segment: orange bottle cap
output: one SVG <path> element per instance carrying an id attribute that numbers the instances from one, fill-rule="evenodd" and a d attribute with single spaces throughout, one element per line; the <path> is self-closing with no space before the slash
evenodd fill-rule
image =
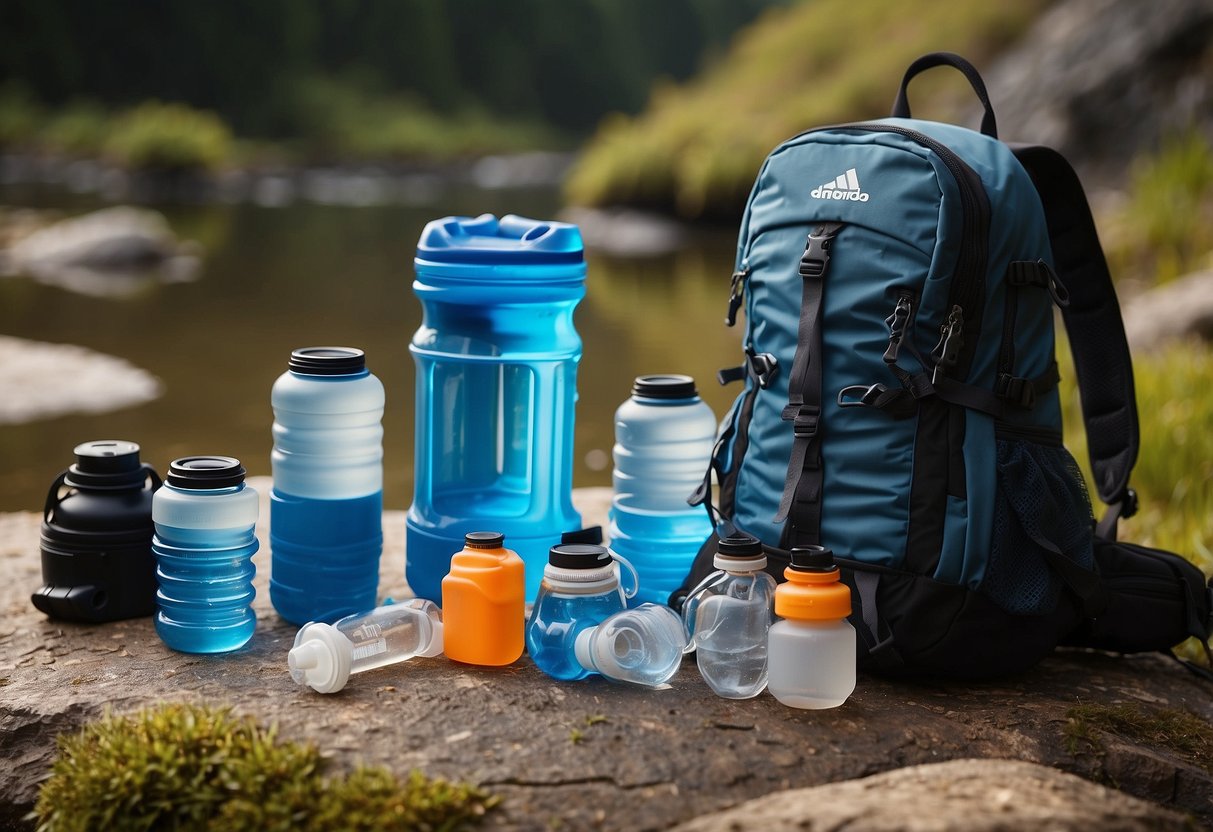
<path id="1" fill-rule="evenodd" d="M 849 616 L 852 612 L 850 587 L 840 582 L 840 571 L 834 563 L 832 551 L 819 546 L 793 548 L 792 555 L 792 565 L 786 568 L 784 574 L 787 582 L 777 588 L 775 598 L 775 612 L 777 616 L 788 620 L 817 621 L 841 620 Z"/>

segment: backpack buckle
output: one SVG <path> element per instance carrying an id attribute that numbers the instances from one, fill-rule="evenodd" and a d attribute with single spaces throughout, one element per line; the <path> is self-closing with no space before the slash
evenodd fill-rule
<path id="1" fill-rule="evenodd" d="M 773 381 L 778 367 L 778 360 L 772 353 L 753 353 L 747 355 L 747 361 L 760 389 L 767 389 Z"/>
<path id="2" fill-rule="evenodd" d="M 820 421 L 820 407 L 807 405 L 788 405 L 783 412 L 783 420 L 793 420 L 793 436 L 798 439 L 813 439 L 817 435 Z"/>
<path id="3" fill-rule="evenodd" d="M 805 251 L 800 260 L 798 272 L 802 278 L 820 278 L 824 276 L 830 259 L 829 251 L 837 228 L 830 232 L 822 225 L 809 234 Z"/>
<path id="4" fill-rule="evenodd" d="M 1003 373 L 998 376 L 995 388 L 996 395 L 1022 408 L 1030 408 L 1035 404 L 1036 396 L 1035 386 L 1031 379 L 1016 377 Z"/>
<path id="5" fill-rule="evenodd" d="M 887 387 L 880 382 L 869 385 L 853 385 L 842 388 L 839 392 L 837 398 L 837 405 L 842 408 L 851 407 L 874 406 L 878 398 L 887 391 Z"/>

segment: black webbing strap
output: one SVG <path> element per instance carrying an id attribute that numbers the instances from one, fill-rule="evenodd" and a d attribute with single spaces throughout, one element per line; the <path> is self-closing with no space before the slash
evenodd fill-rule
<path id="1" fill-rule="evenodd" d="M 1139 446 L 1139 431 L 1131 360 L 1117 298 L 1083 189 L 1071 166 L 1058 152 L 1043 146 L 1011 144 L 1011 149 L 1029 174 L 1042 200 L 1057 272 L 1068 290 L 1069 302 L 1062 311 L 1078 379 L 1091 465 L 1097 492 L 1110 509 L 1097 530 L 1101 536 L 1114 540 L 1118 518 L 1130 516 L 1136 509 L 1136 496 L 1128 484 Z"/>
<path id="2" fill-rule="evenodd" d="M 794 500 L 799 505 L 790 522 L 790 529 L 796 533 L 796 543 L 817 543 L 820 535 L 821 483 L 822 478 L 819 433 L 822 398 L 822 312 L 825 277 L 828 271 L 832 243 L 844 223 L 831 222 L 818 225 L 809 234 L 799 268 L 802 284 L 802 297 L 796 350 L 789 379 L 789 402 L 782 412 L 783 420 L 792 422 L 794 439 L 780 505 L 774 520 L 778 523 L 787 519 Z"/>

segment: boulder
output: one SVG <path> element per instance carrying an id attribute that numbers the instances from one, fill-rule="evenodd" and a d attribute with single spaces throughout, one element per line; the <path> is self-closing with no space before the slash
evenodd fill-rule
<path id="1" fill-rule="evenodd" d="M 599 678 L 564 684 L 542 675 L 526 657 L 506 668 L 460 666 L 442 658 L 420 659 L 354 676 L 342 692 L 328 697 L 294 684 L 285 664 L 297 628 L 276 617 L 268 598 L 269 553 L 263 504 L 256 580 L 258 631 L 248 646 L 229 655 L 203 656 L 172 652 L 159 641 L 149 618 L 89 626 L 51 621 L 32 608 L 28 595 L 40 585 L 37 514 L 0 514 L 0 685 L 0 796 L 0 828 L 29 829 L 23 820 L 54 757 L 54 737 L 110 710 L 125 713 L 163 700 L 225 704 L 277 727 L 284 738 L 314 742 L 334 767 L 345 771 L 362 762 L 475 782 L 504 798 L 487 825 L 493 829 L 660 829 L 795 788 L 833 784 L 903 768 L 953 760 L 1013 759 L 1117 784 L 1121 790 L 1213 824 L 1213 774 L 1189 753 L 1157 740 L 1126 737 L 1087 721 L 1081 740 L 1066 743 L 1076 705 L 1129 708 L 1146 716 L 1167 709 L 1187 712 L 1198 726 L 1213 722 L 1208 684 L 1157 656 L 1116 657 L 1092 652 L 1061 651 L 1028 673 L 996 682 L 907 684 L 862 675 L 853 697 L 838 710 L 804 711 L 785 708 L 767 694 L 745 701 L 720 699 L 702 682 L 691 657 L 664 690 L 610 684 Z M 404 598 L 404 512 L 387 512 L 379 595 Z M 985 770 L 973 774 L 955 794 L 976 816 L 1001 800 Z M 604 520 L 609 490 L 575 491 L 575 502 L 589 525 Z M 1062 815 L 1071 793 L 1063 790 L 1041 812 Z M 1068 829 L 1045 819 L 1026 825 L 1034 829 Z M 1025 783 L 1011 798 L 1035 799 Z M 269 482 L 254 482 L 264 497 Z"/>
<path id="2" fill-rule="evenodd" d="M 1200 338 L 1207 342 L 1213 339 L 1213 269 L 1191 274 L 1137 294 L 1124 303 L 1123 312 L 1126 336 L 1133 354 L 1154 352 L 1178 340 Z"/>

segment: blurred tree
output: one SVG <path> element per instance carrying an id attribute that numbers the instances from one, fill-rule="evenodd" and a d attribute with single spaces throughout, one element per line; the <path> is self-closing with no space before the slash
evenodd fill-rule
<path id="1" fill-rule="evenodd" d="M 118 108 L 151 98 L 183 102 L 220 113 L 241 135 L 283 137 L 298 131 L 297 87 L 309 79 L 329 76 L 360 94 L 409 94 L 438 112 L 482 111 L 519 120 L 539 119 L 571 133 L 584 133 L 609 111 L 636 112 L 645 104 L 653 81 L 659 77 L 686 78 L 700 68 L 705 56 L 721 50 L 732 33 L 775 0 L 577 0 L 516 0 L 507 4 L 492 0 L 259 0 L 253 4 L 236 0 L 164 0 L 152 4 L 140 0 L 6 0 L 0 7 L 0 81 L 22 81 L 41 100 L 53 106 L 84 97 Z"/>

